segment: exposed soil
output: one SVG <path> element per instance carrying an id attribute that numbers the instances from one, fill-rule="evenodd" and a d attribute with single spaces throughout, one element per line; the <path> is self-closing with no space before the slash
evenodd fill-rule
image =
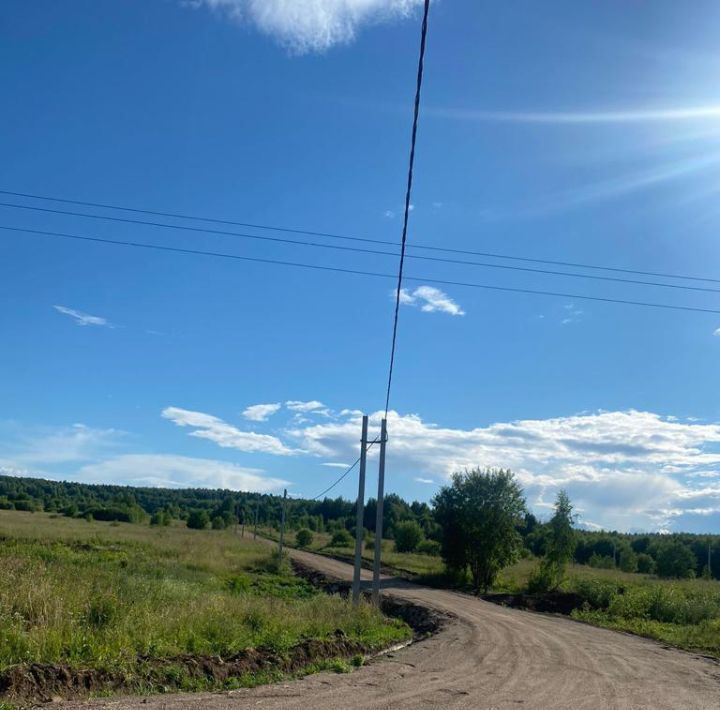
<path id="1" fill-rule="evenodd" d="M 62 664 L 32 664 L 16 666 L 0 674 L 0 698 L 46 702 L 56 699 L 80 697 L 95 693 L 128 692 L 149 686 L 166 691 L 177 689 L 178 678 L 203 680 L 220 687 L 228 679 L 263 671 L 269 671 L 292 674 L 300 671 L 318 661 L 340 658 L 346 659 L 358 654 L 367 654 L 370 650 L 363 644 L 347 639 L 343 631 L 337 630 L 333 639 L 326 640 L 308 639 L 291 648 L 285 656 L 267 648 L 246 649 L 228 658 L 185 655 L 171 658 L 157 658 L 141 657 L 137 659 L 135 672 L 131 674 L 117 673 L 94 669 L 78 669 Z"/>
<path id="2" fill-rule="evenodd" d="M 484 600 L 502 606 L 536 612 L 570 615 L 573 610 L 582 607 L 583 599 L 580 595 L 570 592 L 555 591 L 539 594 L 488 594 L 480 597 Z"/>

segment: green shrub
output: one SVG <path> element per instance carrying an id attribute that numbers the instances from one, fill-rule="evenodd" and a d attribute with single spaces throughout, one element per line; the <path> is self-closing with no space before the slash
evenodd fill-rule
<path id="1" fill-rule="evenodd" d="M 613 557 L 605 555 L 599 555 L 595 552 L 590 558 L 588 562 L 589 566 L 600 569 L 615 569 L 615 562 Z"/>
<path id="2" fill-rule="evenodd" d="M 640 553 L 637 558 L 637 572 L 645 574 L 651 574 L 655 572 L 655 561 L 650 555 L 645 553 Z"/>
<path id="3" fill-rule="evenodd" d="M 347 530 L 343 528 L 338 530 L 334 533 L 330 542 L 330 547 L 347 547 L 351 546 L 353 542 L 352 538 Z"/>
<path id="4" fill-rule="evenodd" d="M 191 512 L 187 520 L 187 527 L 193 529 L 206 529 L 210 523 L 209 514 L 204 510 L 197 510 Z"/>
<path id="5" fill-rule="evenodd" d="M 296 543 L 298 547 L 303 548 L 309 547 L 312 543 L 314 539 L 313 532 L 306 528 L 304 528 L 299 530 L 296 534 Z"/>
<path id="6" fill-rule="evenodd" d="M 611 604 L 616 595 L 619 593 L 618 583 L 608 580 L 593 578 L 586 579 L 576 579 L 573 586 L 578 594 L 591 609 L 602 610 L 607 609 Z"/>
<path id="7" fill-rule="evenodd" d="M 395 544 L 396 551 L 402 553 L 407 553 L 415 551 L 419 543 L 423 540 L 424 536 L 422 529 L 416 521 L 404 521 L 396 524 L 394 528 Z"/>
<path id="8" fill-rule="evenodd" d="M 537 565 L 528 578 L 527 587 L 528 592 L 532 594 L 542 593 L 549 591 L 555 587 L 556 574 L 551 565 L 543 561 Z"/>
<path id="9" fill-rule="evenodd" d="M 211 525 L 213 530 L 221 530 L 225 529 L 227 525 L 225 518 L 219 515 L 213 517 Z"/>

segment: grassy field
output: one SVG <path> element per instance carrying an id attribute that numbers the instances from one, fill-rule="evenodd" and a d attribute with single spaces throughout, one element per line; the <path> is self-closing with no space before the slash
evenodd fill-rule
<path id="1" fill-rule="evenodd" d="M 281 654 L 305 638 L 324 639 L 337 636 L 337 630 L 370 648 L 380 648 L 409 637 L 411 631 L 400 622 L 388 620 L 367 603 L 354 607 L 340 598 L 322 595 L 272 561 L 269 546 L 240 538 L 232 531 L 197 531 L 184 528 L 95 522 L 13 511 L 0 512 L 0 673 L 17 664 L 44 662 L 135 673 L 138 657 L 171 658 L 187 654 L 225 657 L 247 648 L 267 647 Z"/>

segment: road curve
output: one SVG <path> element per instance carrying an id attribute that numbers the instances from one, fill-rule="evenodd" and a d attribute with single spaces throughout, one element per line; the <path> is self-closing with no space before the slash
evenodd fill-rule
<path id="1" fill-rule="evenodd" d="M 65 704 L 69 707 L 99 710 L 123 710 L 140 707 L 150 710 L 229 710 L 251 708 L 259 710 L 375 710 L 394 709 L 553 710 L 720 710 L 720 665 L 702 657 L 669 648 L 650 640 L 580 624 L 569 619 L 507 609 L 457 593 L 426 588 L 384 577 L 384 593 L 453 614 L 457 618 L 435 636 L 378 660 L 350 674 L 321 673 L 287 683 L 225 693 L 107 699 Z M 352 573 L 350 565 L 308 553 L 290 551 L 298 560 L 336 578 L 349 579 Z"/>

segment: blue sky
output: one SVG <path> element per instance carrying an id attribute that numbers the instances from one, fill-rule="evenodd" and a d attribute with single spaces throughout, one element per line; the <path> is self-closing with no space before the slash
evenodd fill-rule
<path id="1" fill-rule="evenodd" d="M 421 8 L 416 0 L 297 0 L 199 0 L 5 1 L 0 9 L 0 189 L 399 242 Z M 356 455 L 362 410 L 379 422 L 392 322 L 392 281 L 66 240 L 0 230 L 0 468 L 51 477 L 140 484 L 224 486 L 313 496 L 329 484 Z M 720 101 L 717 2 L 698 2 L 690 14 L 677 3 L 486 3 L 438 0 L 432 7 L 409 243 L 719 279 Z M 409 259 L 403 302 L 390 426 L 388 489 L 427 501 L 453 470 L 475 465 L 516 469 L 535 511 L 545 515 L 559 487 L 568 488 L 585 525 L 630 529 L 718 530 L 720 521 L 720 315 L 588 302 L 581 295 L 720 309 L 719 294 Z M 390 273 L 398 266 L 393 257 L 319 249 L 90 219 L 0 205 L 0 225 Z M 432 284 L 431 279 L 560 292 L 579 297 L 550 297 Z M 105 214 L 109 211 L 0 195 L 2 203 Z M 720 283 L 654 279 L 715 289 Z M 355 495 L 350 478 L 335 491 Z"/>

